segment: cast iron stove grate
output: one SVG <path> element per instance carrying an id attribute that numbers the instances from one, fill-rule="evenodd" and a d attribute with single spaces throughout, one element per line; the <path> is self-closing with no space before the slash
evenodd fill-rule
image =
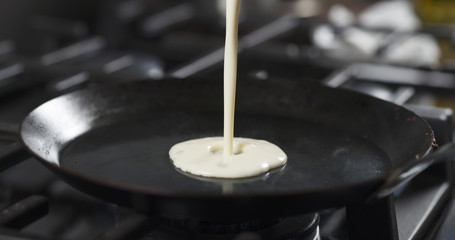
<path id="1" fill-rule="evenodd" d="M 18 146 L 10 145 L 16 137 L 11 131 L 28 111 L 46 100 L 69 91 L 95 85 L 139 79 L 159 80 L 168 76 L 177 77 L 205 77 L 220 78 L 223 38 L 220 30 L 223 24 L 218 20 L 212 21 L 203 19 L 208 16 L 213 20 L 214 14 L 200 9 L 200 5 L 179 1 L 170 3 L 166 1 L 80 1 L 76 4 L 68 1 L 49 1 L 48 6 L 40 8 L 31 3 L 26 10 L 22 5 L 23 1 L 1 2 L 9 7 L 0 7 L 1 16 L 11 16 L 3 11 L 19 10 L 23 12 L 0 25 L 0 121 L 5 122 L 0 128 L 9 130 L 0 135 L 2 150 L 0 158 Z M 165 223 L 160 219 L 129 211 L 126 219 L 120 221 L 117 207 L 82 194 L 70 188 L 42 169 L 31 159 L 21 163 L 0 161 L 0 185 L 3 211 L 0 215 L 0 238 L 5 239 L 82 239 L 97 239 L 137 239 L 159 225 L 172 226 L 175 231 L 182 231 L 181 226 L 187 224 L 175 220 Z M 327 82 L 345 76 L 341 82 L 356 78 L 343 71 L 346 64 L 323 59 L 314 49 L 296 46 L 295 41 L 308 41 L 306 34 L 311 28 L 312 22 L 300 19 L 263 17 L 261 21 L 241 25 L 240 75 L 264 79 L 271 77 L 280 77 L 294 80 L 327 78 Z M 437 230 L 430 223 L 437 219 L 449 196 L 452 188 L 451 182 L 452 174 L 450 165 L 437 165 L 418 178 L 399 194 L 395 202 L 400 239 L 416 239 Z M 320 228 L 323 239 L 347 239 L 347 229 L 344 210 L 322 212 Z M 450 119 L 451 114 L 445 111 L 414 109 L 428 119 L 434 129 L 440 143 L 452 141 Z M 377 227 L 371 218 L 350 221 L 355 228 Z M 52 215 L 63 224 L 51 229 L 38 223 Z M 93 224 L 90 234 L 81 234 L 71 228 L 85 223 Z M 31 224 L 39 227 L 45 234 L 34 234 L 26 229 Z M 237 229 L 246 223 L 223 225 L 220 229 Z M 237 239 L 259 239 L 257 235 L 247 235 Z M 413 219 L 422 219 L 422 225 L 410 224 Z M 383 205 L 390 214 L 389 198 Z M 78 213 L 85 214 L 95 221 L 80 217 Z M 152 23 L 159 18 L 163 23 L 157 26 Z M 427 76 L 424 72 L 415 70 L 419 76 Z M 407 197 L 416 195 L 422 202 Z M 54 212 L 71 212 L 60 215 Z M 177 15 L 177 20 L 168 20 Z M 310 224 L 313 233 L 315 224 Z M 386 72 L 391 69 L 381 69 Z"/>

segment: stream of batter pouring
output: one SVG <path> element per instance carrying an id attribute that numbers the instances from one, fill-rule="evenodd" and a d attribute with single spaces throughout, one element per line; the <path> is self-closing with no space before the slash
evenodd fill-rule
<path id="1" fill-rule="evenodd" d="M 238 29 L 239 5 L 241 0 L 226 0 L 226 29 L 225 50 L 224 73 L 224 143 L 223 156 L 228 157 L 233 155 L 233 142 L 234 124 L 235 102 L 235 97 L 237 74 Z"/>
<path id="2" fill-rule="evenodd" d="M 277 146 L 264 140 L 259 140 L 248 138 L 234 138 L 234 119 L 237 65 L 238 25 L 239 10 L 240 0 L 226 0 L 226 33 L 225 50 L 224 73 L 224 137 L 210 137 L 186 141 L 175 145 L 170 149 L 169 154 L 172 161 L 175 166 L 183 171 L 196 175 L 207 177 L 228 178 L 238 178 L 249 177 L 266 172 L 270 169 L 285 165 L 287 158 L 286 154 Z"/>

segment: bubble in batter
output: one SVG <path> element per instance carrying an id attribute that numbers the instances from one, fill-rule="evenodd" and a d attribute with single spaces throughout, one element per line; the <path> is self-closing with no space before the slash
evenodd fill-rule
<path id="1" fill-rule="evenodd" d="M 287 160 L 286 154 L 277 146 L 267 141 L 248 138 L 234 138 L 233 151 L 234 154 L 230 156 L 223 156 L 223 137 L 210 137 L 206 138 L 196 139 L 179 143 L 173 146 L 169 152 L 170 157 L 174 165 L 181 170 L 195 175 L 207 177 L 226 178 L 243 178 L 258 175 L 277 167 L 283 166 Z"/>

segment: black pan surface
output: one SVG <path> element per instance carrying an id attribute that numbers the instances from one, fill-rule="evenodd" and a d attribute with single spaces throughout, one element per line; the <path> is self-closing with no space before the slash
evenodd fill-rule
<path id="1" fill-rule="evenodd" d="M 137 208 L 142 211 L 168 216 L 210 218 L 238 218 L 288 215 L 359 202 L 390 178 L 409 166 L 417 163 L 421 157 L 431 149 L 433 138 L 432 131 L 427 124 L 413 113 L 396 105 L 352 92 L 328 88 L 312 83 L 280 81 L 238 80 L 235 136 L 265 139 L 281 147 L 288 156 L 288 163 L 284 167 L 256 177 L 232 180 L 197 177 L 181 172 L 174 168 L 168 156 L 169 149 L 175 143 L 201 137 L 218 136 L 222 135 L 222 82 L 217 80 L 194 80 L 171 80 L 155 82 L 138 82 L 80 91 L 63 96 L 45 103 L 27 116 L 21 127 L 21 141 L 33 154 L 59 175 L 81 190 L 110 201 Z"/>

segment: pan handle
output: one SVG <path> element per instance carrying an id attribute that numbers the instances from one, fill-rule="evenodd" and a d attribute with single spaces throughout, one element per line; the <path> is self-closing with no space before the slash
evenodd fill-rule
<path id="1" fill-rule="evenodd" d="M 367 198 L 367 202 L 373 201 L 382 198 L 391 194 L 400 187 L 407 182 L 433 164 L 447 161 L 455 159 L 455 143 L 450 142 L 437 149 L 435 152 L 428 154 L 421 159 L 417 162 L 397 172 L 392 176 L 388 178 L 386 182 L 376 191 Z"/>
<path id="2" fill-rule="evenodd" d="M 16 125 L 4 124 L 0 124 L 0 139 L 6 141 L 12 141 L 13 143 L 8 145 L 0 150 L 0 171 L 2 171 L 30 157 L 30 156 L 22 146 L 17 139 L 17 131 L 18 127 Z"/>

